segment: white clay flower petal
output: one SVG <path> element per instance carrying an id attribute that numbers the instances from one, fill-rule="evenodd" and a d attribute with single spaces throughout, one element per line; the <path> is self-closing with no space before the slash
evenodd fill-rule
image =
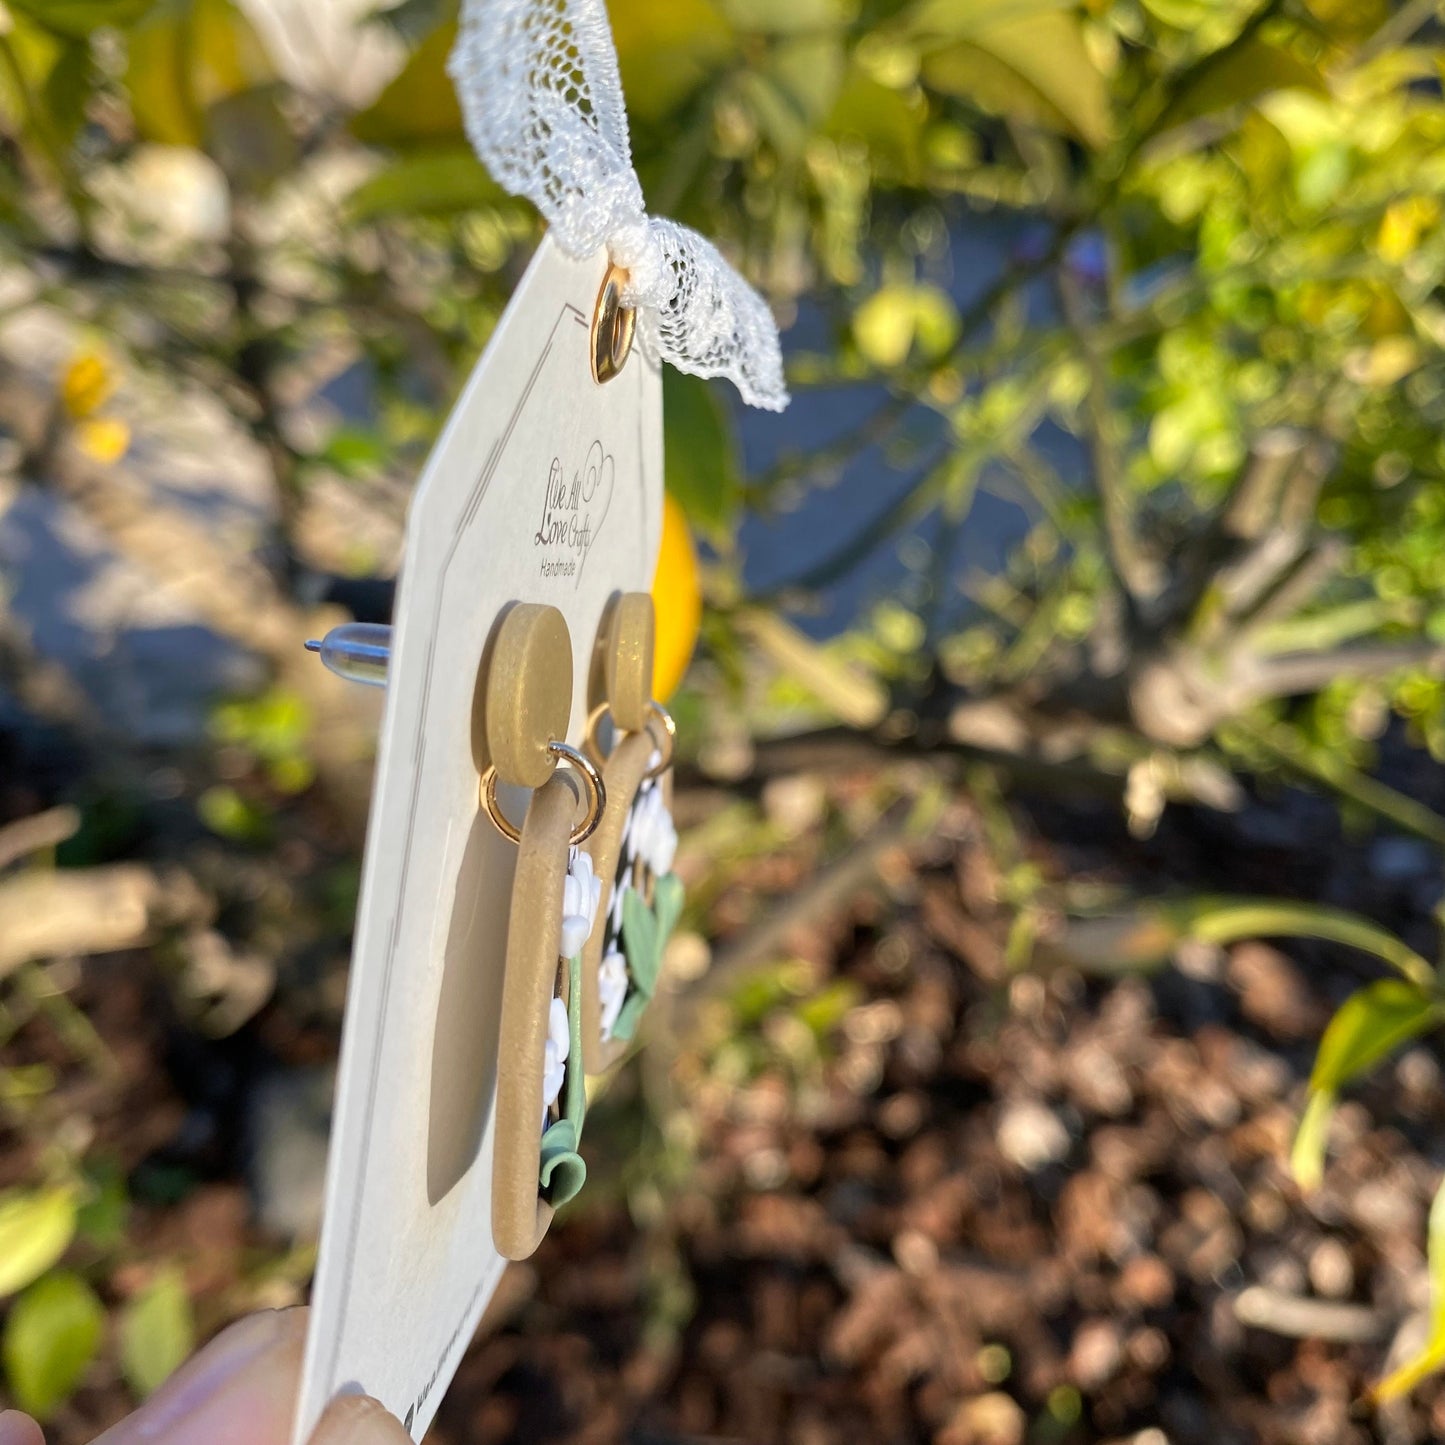
<path id="1" fill-rule="evenodd" d="M 626 997 L 628 986 L 628 975 L 624 956 L 614 949 L 604 957 L 599 966 L 598 977 L 598 987 L 601 1036 L 604 1042 L 609 1041 Z"/>

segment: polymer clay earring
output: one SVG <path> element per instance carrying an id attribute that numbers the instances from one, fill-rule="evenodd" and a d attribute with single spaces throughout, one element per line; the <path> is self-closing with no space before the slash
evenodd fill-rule
<path id="1" fill-rule="evenodd" d="M 676 727 L 667 711 L 652 698 L 654 611 L 650 594 L 630 593 L 616 597 L 603 620 L 592 670 L 593 705 L 583 746 L 602 771 L 608 800 L 600 825 L 586 845 L 600 888 L 601 923 L 593 930 L 583 954 L 583 1056 L 586 1073 L 602 1072 L 622 1057 L 634 1038 L 639 1022 L 658 985 L 664 948 L 681 912 L 684 889 L 672 869 L 678 840 L 671 812 L 671 775 Z M 610 716 L 612 741 L 604 758 L 598 737 Z"/>
<path id="2" fill-rule="evenodd" d="M 550 606 L 519 604 L 506 614 L 496 633 L 486 676 L 481 730 L 489 763 L 480 778 L 480 802 L 496 828 L 517 844 L 503 983 L 494 1142 L 492 1233 L 499 1254 L 516 1261 L 530 1256 L 546 1233 L 556 1208 L 576 1195 L 585 1180 L 585 1166 L 578 1152 L 586 1106 L 582 1057 L 583 953 L 598 917 L 601 886 L 583 846 L 605 816 L 606 786 L 591 760 L 563 741 L 571 710 L 572 674 L 570 638 L 561 612 Z M 500 804 L 499 783 L 533 790 L 522 826 L 513 825 Z"/>

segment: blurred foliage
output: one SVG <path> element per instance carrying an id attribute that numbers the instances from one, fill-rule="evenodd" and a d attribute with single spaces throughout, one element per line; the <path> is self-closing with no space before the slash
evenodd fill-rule
<path id="1" fill-rule="evenodd" d="M 676 704 L 707 758 L 737 757 L 743 710 L 756 733 L 839 723 L 873 743 L 1094 769 L 1119 783 L 1132 828 L 1147 837 L 1170 800 L 1231 806 L 1237 772 L 1307 779 L 1348 810 L 1442 842 L 1445 820 L 1371 776 L 1389 722 L 1445 761 L 1445 238 L 1445 49 L 1432 0 L 795 0 L 611 0 L 638 166 L 650 206 L 715 236 L 797 328 L 789 381 L 800 396 L 837 387 L 846 429 L 749 474 L 726 395 L 689 377 L 667 376 L 667 486 L 674 502 L 660 603 L 693 608 L 698 564 L 676 507 L 714 554 L 704 572 L 708 665 Z M 91 338 L 56 382 L 51 416 L 21 464 L 33 481 L 67 439 L 97 467 L 118 465 L 132 440 L 111 399 L 118 367 L 209 390 L 263 446 L 276 491 L 272 563 L 284 588 L 298 572 L 300 512 L 311 481 L 411 476 L 537 241 L 536 216 L 497 189 L 468 149 L 444 65 L 456 23 L 447 0 L 411 0 L 369 18 L 406 46 L 396 76 L 361 108 L 287 80 L 235 0 L 5 0 L 0 28 L 0 255 L 29 285 L 6 308 L 59 307 Z M 82 1147 L 51 1146 L 31 1183 L 0 1196 L 0 1294 L 14 1297 L 3 1342 L 15 1397 L 44 1415 L 62 1406 L 101 1343 L 96 1290 L 124 1236 L 125 1190 L 102 1180 Z M 1357 944 L 1403 970 L 1346 1003 L 1322 1042 L 1297 1160 L 1318 1171 L 1333 1093 L 1402 1040 L 1440 1020 L 1435 972 L 1363 920 L 1285 905 L 1217 902 L 1153 915 L 1141 934 L 1076 937 L 1119 963 L 1190 938 L 1293 933 Z M 313 787 L 315 735 L 307 704 L 280 684 L 216 711 L 213 742 L 229 763 L 195 805 L 212 834 L 247 847 L 273 839 L 275 815 Z M 747 593 L 736 536 L 744 513 L 779 514 L 858 460 L 896 475 L 853 537 L 763 598 Z M 780 1058 L 806 1073 L 854 1000 L 845 988 L 798 1003 L 787 969 L 740 986 L 715 1058 L 722 1075 L 744 1077 Z M 163 1271 L 124 1310 L 119 1349 L 126 1380 L 142 1396 L 189 1346 L 193 1323 L 180 1277 Z M 367 419 L 316 437 L 288 414 L 288 380 L 319 352 L 340 348 L 365 363 L 374 401 Z M 872 599 L 848 634 L 820 646 L 787 621 L 882 548 L 921 540 L 897 595 Z M 996 575 L 954 575 L 951 552 L 982 491 L 1021 506 L 1027 533 Z M 1028 960 L 1050 900 L 1036 866 L 1001 838 L 1003 893 L 1017 914 L 1009 961 Z M 999 264 L 978 276 L 957 259 L 972 227 L 984 228 Z M 21 1116 L 47 1081 L 9 1070 L 4 1103 Z"/>

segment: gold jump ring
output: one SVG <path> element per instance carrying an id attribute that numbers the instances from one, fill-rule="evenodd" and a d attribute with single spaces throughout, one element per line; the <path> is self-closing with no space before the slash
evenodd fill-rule
<path id="1" fill-rule="evenodd" d="M 661 760 L 644 776 L 644 781 L 658 778 L 672 766 L 675 757 L 677 730 L 675 721 L 667 709 L 655 700 L 651 700 L 649 704 L 650 711 L 656 720 L 661 723 L 665 737 L 665 746 L 660 746 Z M 653 731 L 649 722 L 648 731 Z"/>
<path id="2" fill-rule="evenodd" d="M 605 807 L 606 795 L 603 781 L 596 767 L 584 754 L 566 743 L 553 740 L 547 744 L 548 750 L 560 760 L 568 763 L 581 775 L 587 792 L 588 812 L 583 821 L 574 828 L 569 838 L 569 845 L 576 846 L 590 837 L 600 823 Z M 489 765 L 481 777 L 479 790 L 481 802 L 491 821 L 501 834 L 514 843 L 520 842 L 521 832 L 502 812 L 497 797 L 498 775 L 495 765 Z"/>
<path id="3" fill-rule="evenodd" d="M 655 779 L 672 766 L 676 747 L 676 723 L 667 710 L 655 700 L 651 700 L 648 707 L 652 717 L 645 727 L 654 740 L 658 741 L 652 725 L 652 718 L 662 725 L 663 736 L 658 747 L 662 753 L 661 760 L 644 775 L 643 781 Z M 604 758 L 596 737 L 602 719 L 610 713 L 609 703 L 603 702 L 593 709 L 586 723 L 583 747 L 590 759 L 599 764 Z"/>

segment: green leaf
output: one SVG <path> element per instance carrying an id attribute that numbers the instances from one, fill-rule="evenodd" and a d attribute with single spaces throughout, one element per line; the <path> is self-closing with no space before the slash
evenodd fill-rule
<path id="1" fill-rule="evenodd" d="M 1292 53 L 1255 36 L 1239 48 L 1222 51 L 1215 62 L 1207 63 L 1193 81 L 1175 95 L 1153 130 L 1157 133 L 1198 117 L 1254 101 L 1276 90 L 1299 88 L 1324 93 L 1327 87 L 1317 67 L 1301 62 Z"/>
<path id="2" fill-rule="evenodd" d="M 356 425 L 342 425 L 332 432 L 325 445 L 317 455 L 317 459 L 349 477 L 365 476 L 375 473 L 385 465 L 389 455 L 389 450 L 384 440 L 375 429 Z"/>
<path id="3" fill-rule="evenodd" d="M 730 534 L 737 516 L 742 493 L 742 474 L 736 439 L 725 410 L 714 386 L 666 366 L 663 375 L 665 484 L 695 527 L 714 536 Z"/>
<path id="4" fill-rule="evenodd" d="M 74 39 L 86 39 L 96 30 L 103 27 L 126 27 L 141 19 L 153 6 L 156 0 L 7 0 L 10 9 L 17 13 L 27 15 L 52 33 Z"/>
<path id="5" fill-rule="evenodd" d="M 632 989 L 625 1000 L 612 1029 L 612 1037 L 629 1043 L 635 1036 L 636 1030 L 650 1001 L 650 996 L 638 989 Z"/>
<path id="6" fill-rule="evenodd" d="M 71 1395 L 99 1347 L 104 1325 L 104 1309 L 89 1286 L 76 1274 L 66 1271 L 51 1274 L 31 1286 L 15 1303 L 7 1319 L 3 1341 L 4 1364 L 10 1388 L 18 1406 L 42 1420 L 48 1420 Z"/>
<path id="7" fill-rule="evenodd" d="M 0 65 L 0 114 L 19 136 L 36 142 L 52 169 L 62 162 L 83 120 L 85 108 L 92 91 L 93 69 L 89 42 L 49 31 L 28 17 L 16 13 L 5 36 L 9 64 Z"/>
<path id="8" fill-rule="evenodd" d="M 653 911 L 657 925 L 660 949 L 665 947 L 681 915 L 685 894 L 684 886 L 676 874 L 670 873 L 654 881 Z"/>
<path id="9" fill-rule="evenodd" d="M 77 1233 L 89 1243 L 102 1250 L 113 1249 L 124 1242 L 129 1210 L 129 1200 L 124 1173 L 113 1162 L 86 1166 L 92 1192 L 77 1212 Z"/>
<path id="10" fill-rule="evenodd" d="M 1184 939 L 1223 945 L 1248 938 L 1303 937 L 1341 943 L 1382 959 L 1419 988 L 1429 988 L 1434 974 L 1426 960 L 1391 933 L 1368 920 L 1343 910 L 1285 900 L 1201 896 L 1168 903 L 1144 904 L 1130 914 L 1071 920 L 1063 937 L 1049 944 L 1045 951 L 1072 967 L 1095 974 L 1148 971 L 1165 965 Z"/>
<path id="11" fill-rule="evenodd" d="M 843 28 L 855 8 L 846 0 L 789 0 L 785 5 L 773 0 L 721 0 L 720 7 L 737 28 L 762 34 L 779 36 Z"/>
<path id="12" fill-rule="evenodd" d="M 910 16 L 910 31 L 922 38 L 949 38 L 925 56 L 922 71 L 925 83 L 934 90 L 963 99 L 987 111 L 1013 116 L 1072 134 L 1096 149 L 1108 141 L 1112 127 L 1106 81 L 1084 42 L 1081 20 L 1074 12 L 1043 0 L 989 0 L 972 4 L 965 0 L 929 0 Z"/>
<path id="13" fill-rule="evenodd" d="M 134 1394 L 142 1399 L 154 1392 L 194 1350 L 195 1328 L 190 1299 L 180 1269 L 169 1268 L 159 1273 L 147 1288 L 127 1305 L 120 1320 L 121 1363 L 122 1373 Z"/>
<path id="14" fill-rule="evenodd" d="M 612 1030 L 613 1036 L 625 1040 L 633 1038 L 642 1013 L 656 990 L 666 943 L 680 916 L 684 897 L 683 884 L 674 873 L 655 880 L 653 905 L 649 906 L 636 890 L 630 889 L 624 894 L 622 932 L 631 988 Z"/>
<path id="15" fill-rule="evenodd" d="M 820 1043 L 830 1036 L 862 1000 L 861 990 L 854 981 L 845 979 L 836 981 L 801 1002 L 796 1009 L 797 1016 Z"/>
<path id="16" fill-rule="evenodd" d="M 583 1055 L 582 1032 L 582 1003 L 583 991 L 580 953 L 568 958 L 568 990 L 569 1062 L 565 1070 L 563 1102 L 564 1116 L 574 1127 L 579 1145 L 587 1107 L 586 1076 L 582 1065 Z"/>
<path id="17" fill-rule="evenodd" d="M 737 50 L 736 36 L 709 0 L 670 0 L 662 6 L 654 0 L 612 0 L 608 8 L 624 91 L 633 122 L 656 122 L 672 114 L 723 68 Z"/>
<path id="18" fill-rule="evenodd" d="M 1340 1006 L 1324 1032 L 1311 1074 L 1310 1090 L 1334 1092 L 1401 1046 L 1441 1021 L 1441 1009 L 1431 995 L 1402 979 L 1382 979 L 1357 991 Z"/>
<path id="19" fill-rule="evenodd" d="M 85 110 L 93 89 L 93 76 L 91 50 L 88 42 L 76 40 L 65 43 L 46 78 L 42 93 L 42 103 L 55 136 L 62 145 L 69 145 L 78 133 L 85 117 Z"/>
<path id="20" fill-rule="evenodd" d="M 405 152 L 390 162 L 386 168 L 357 187 L 346 200 L 348 217 L 358 223 L 390 215 L 435 216 L 470 211 L 508 200 L 468 145 L 453 145 Z"/>
<path id="21" fill-rule="evenodd" d="M 782 153 L 796 155 L 803 150 L 819 125 L 833 109 L 840 91 L 847 64 L 847 57 L 841 38 L 836 34 L 820 33 L 782 40 L 772 47 L 765 73 L 775 95 L 790 117 L 790 123 L 784 123 L 784 132 L 773 134 Z"/>
<path id="22" fill-rule="evenodd" d="M 397 146 L 465 139 L 463 119 L 446 64 L 456 36 L 456 22 L 449 22 L 428 35 L 413 53 L 405 67 L 366 110 L 354 117 L 349 125 L 353 134 L 365 143 L 386 146 Z"/>
<path id="23" fill-rule="evenodd" d="M 919 184 L 923 175 L 923 136 L 929 110 L 916 89 L 907 94 L 890 88 L 854 68 L 845 79 L 824 128 L 826 135 L 846 141 L 863 141 L 876 176 L 898 184 Z"/>
<path id="24" fill-rule="evenodd" d="M 138 137 L 156 142 L 205 149 L 213 143 L 214 108 L 247 92 L 275 87 L 278 75 L 262 40 L 234 0 L 164 0 L 135 29 L 129 38 L 126 83 Z M 273 151 L 278 143 L 273 119 L 253 107 L 250 113 L 244 105 L 220 114 L 224 142 L 244 155 L 263 146 Z M 250 141 L 236 131 L 248 123 L 264 123 L 266 132 Z"/>
<path id="25" fill-rule="evenodd" d="M 634 987 L 650 998 L 655 990 L 661 962 L 662 941 L 656 916 L 636 889 L 628 889 L 624 895 L 622 930 L 629 973 Z"/>
<path id="26" fill-rule="evenodd" d="M 1002 23 L 1036 20 L 1061 11 L 1073 11 L 1073 0 L 919 0 L 905 17 L 907 27 L 912 33 L 962 38 Z"/>
<path id="27" fill-rule="evenodd" d="M 264 808 L 248 800 L 229 784 L 217 784 L 205 789 L 197 800 L 197 813 L 203 823 L 220 836 L 239 842 L 254 843 L 266 840 L 272 833 L 272 819 Z"/>
<path id="28" fill-rule="evenodd" d="M 1310 1092 L 1295 1137 L 1290 1154 L 1290 1172 L 1302 1191 L 1310 1192 L 1319 1187 L 1322 1180 L 1329 1125 L 1335 1111 L 1336 1097 L 1332 1092 Z"/>
<path id="29" fill-rule="evenodd" d="M 1172 907 L 1167 913 L 1181 924 L 1189 936 L 1205 943 L 1225 944 L 1251 937 L 1304 937 L 1341 943 L 1380 958 L 1417 985 L 1428 985 L 1433 970 L 1422 957 L 1387 930 L 1358 915 L 1342 910 L 1285 900 L 1205 898 Z"/>
<path id="30" fill-rule="evenodd" d="M 541 1144 L 540 1184 L 554 1208 L 559 1207 L 574 1198 L 584 1185 L 586 1177 L 586 1165 L 579 1153 L 577 1131 L 572 1121 L 565 1118 L 553 1123 L 543 1134 Z"/>
<path id="31" fill-rule="evenodd" d="M 1329 1125 L 1339 1089 L 1394 1051 L 1398 1047 L 1442 1021 L 1442 1008 L 1428 991 L 1402 979 L 1383 979 L 1356 991 L 1340 1006 L 1324 1032 L 1311 1074 L 1308 1099 L 1291 1152 L 1291 1171 L 1303 1190 L 1312 1190 L 1321 1183 Z"/>
<path id="32" fill-rule="evenodd" d="M 0 1296 L 12 1294 L 30 1284 L 54 1265 L 70 1245 L 76 1231 L 77 1211 L 75 1193 L 68 1185 L 36 1190 L 11 1190 L 0 1196 Z"/>
<path id="33" fill-rule="evenodd" d="M 1429 1334 L 1424 1345 L 1418 1353 L 1395 1369 L 1369 1393 L 1373 1403 L 1384 1404 L 1407 1393 L 1428 1376 L 1445 1367 L 1445 1182 L 1441 1183 L 1435 1195 L 1429 1216 L 1427 1255 L 1431 1297 Z"/>

